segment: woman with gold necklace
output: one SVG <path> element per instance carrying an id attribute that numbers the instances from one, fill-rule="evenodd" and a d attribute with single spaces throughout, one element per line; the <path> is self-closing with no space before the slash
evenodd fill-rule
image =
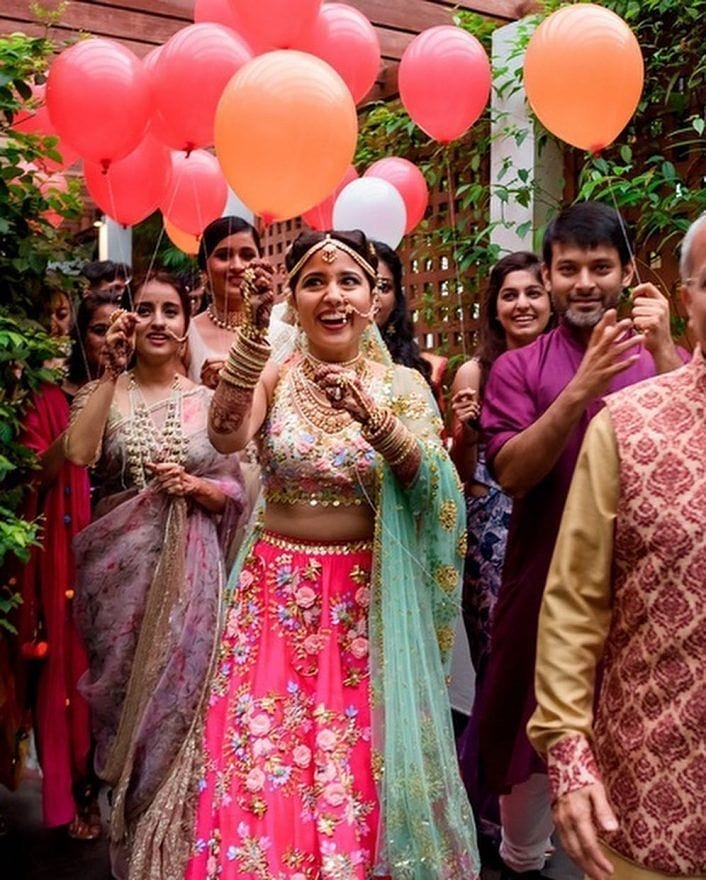
<path id="1" fill-rule="evenodd" d="M 225 216 L 210 223 L 202 234 L 197 258 L 200 270 L 206 274 L 211 300 L 206 310 L 193 318 L 189 327 L 188 376 L 195 382 L 214 389 L 218 383 L 218 373 L 224 365 L 226 356 L 232 344 L 235 331 L 241 322 L 243 308 L 242 293 L 243 273 L 250 264 L 261 256 L 261 245 L 258 231 L 244 219 L 234 216 Z"/>
<path id="2" fill-rule="evenodd" d="M 223 629 L 207 707 L 193 846 L 186 879 L 256 877 L 295 880 L 366 880 L 372 876 L 411 880 L 477 877 L 478 863 L 472 817 L 458 773 L 444 679 L 458 608 L 464 532 L 464 507 L 454 470 L 440 440 L 440 421 L 427 384 L 418 372 L 380 360 L 384 346 L 372 338 L 377 299 L 377 257 L 361 232 L 300 234 L 286 258 L 293 303 L 304 340 L 300 351 L 282 367 L 272 363 L 266 334 L 272 295 L 268 276 L 258 271 L 249 279 L 244 314 L 211 405 L 209 431 L 213 444 L 224 453 L 236 451 L 255 438 L 262 463 L 264 508 L 256 528 L 243 545 L 229 583 Z"/>
<path id="3" fill-rule="evenodd" d="M 135 287 L 133 311 L 114 311 L 106 338 L 107 367 L 101 379 L 83 387 L 76 396 L 66 440 L 67 457 L 76 464 L 95 464 L 101 490 L 93 521 L 75 540 L 77 567 L 76 614 L 89 654 L 89 673 L 81 688 L 91 707 L 97 745 L 95 760 L 97 774 L 113 788 L 111 826 L 113 870 L 116 877 L 137 876 L 133 864 L 147 829 L 164 816 L 158 795 L 179 783 L 179 752 L 198 716 L 217 631 L 224 575 L 223 554 L 244 505 L 237 456 L 218 454 L 208 442 L 206 427 L 211 391 L 190 381 L 180 373 L 180 356 L 189 321 L 189 297 L 177 278 L 157 272 Z"/>

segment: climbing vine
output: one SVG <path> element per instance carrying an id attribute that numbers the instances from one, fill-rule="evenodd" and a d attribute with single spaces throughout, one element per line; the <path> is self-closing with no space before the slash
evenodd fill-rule
<path id="1" fill-rule="evenodd" d="M 638 265 L 645 272 L 658 268 L 666 257 L 673 263 L 675 247 L 691 221 L 706 210 L 706 77 L 706 58 L 702 52 L 706 37 L 706 0 L 606 0 L 602 4 L 624 18 L 637 37 L 645 60 L 645 84 L 641 101 L 632 119 L 615 143 L 595 157 L 561 144 L 564 157 L 563 201 L 597 199 L 616 205 L 633 230 Z M 515 167 L 508 159 L 491 181 L 489 158 L 492 137 L 510 139 L 521 145 L 531 130 L 488 108 L 465 137 L 447 148 L 430 141 L 413 123 L 398 100 L 372 105 L 362 120 L 356 163 L 362 168 L 392 151 L 419 164 L 430 186 L 455 194 L 456 216 L 442 209 L 421 223 L 408 244 L 414 256 L 453 250 L 457 268 L 473 298 L 477 296 L 491 267 L 501 253 L 492 235 L 498 226 L 513 229 L 520 238 L 531 232 L 535 248 L 539 247 L 543 230 L 502 218 L 490 222 L 490 189 L 502 205 L 516 202 L 526 206 L 538 199 L 554 209 L 558 203 L 533 176 L 532 169 Z M 545 0 L 542 12 L 522 21 L 505 65 L 493 69 L 493 90 L 506 97 L 522 87 L 520 58 L 537 23 L 561 5 L 557 0 Z M 499 22 L 460 10 L 456 22 L 477 37 L 490 53 L 492 35 Z M 539 154 L 553 138 L 529 112 Z M 427 290 L 419 303 L 422 316 L 434 314 L 439 299 Z"/>

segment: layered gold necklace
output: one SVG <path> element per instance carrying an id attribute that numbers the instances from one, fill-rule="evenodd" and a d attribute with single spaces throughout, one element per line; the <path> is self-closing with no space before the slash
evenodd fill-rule
<path id="1" fill-rule="evenodd" d="M 188 442 L 183 432 L 181 421 L 181 398 L 179 376 L 175 375 L 171 388 L 171 393 L 166 405 L 166 414 L 161 430 L 157 427 L 143 396 L 139 385 L 132 370 L 129 375 L 128 394 L 130 405 L 130 424 L 126 447 L 128 469 L 134 485 L 141 489 L 145 488 L 151 477 L 146 471 L 145 466 L 148 462 L 169 462 L 183 464 L 186 458 Z"/>
<path id="2" fill-rule="evenodd" d="M 307 354 L 291 370 L 292 397 L 295 407 L 303 418 L 316 428 L 328 434 L 338 433 L 348 427 L 353 421 L 353 417 L 345 410 L 334 409 L 327 395 L 312 379 L 317 368 L 327 363 Z M 368 374 L 367 363 L 361 353 L 350 361 L 338 363 L 335 365 L 357 374 L 364 385 Z"/>

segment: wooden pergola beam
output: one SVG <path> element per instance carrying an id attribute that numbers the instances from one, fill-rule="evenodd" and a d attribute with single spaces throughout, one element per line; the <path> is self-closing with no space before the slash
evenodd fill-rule
<path id="1" fill-rule="evenodd" d="M 459 7 L 491 17 L 505 23 L 523 16 L 528 5 L 527 0 L 395 0 L 348 0 L 351 4 L 365 14 L 376 28 L 381 45 L 382 63 L 376 83 L 363 103 L 387 99 L 397 94 L 397 67 L 405 48 L 418 33 L 430 27 L 452 23 L 454 11 Z M 141 57 L 156 46 L 164 43 L 177 31 L 193 21 L 193 0 L 71 0 L 58 25 L 51 32 L 59 41 L 67 41 L 80 32 L 116 39 Z M 36 37 L 45 33 L 45 28 L 34 19 L 27 0 L 2 0 L 0 7 L 0 34 L 19 30 Z M 44 5 L 49 8 L 58 4 L 59 0 L 44 0 Z"/>

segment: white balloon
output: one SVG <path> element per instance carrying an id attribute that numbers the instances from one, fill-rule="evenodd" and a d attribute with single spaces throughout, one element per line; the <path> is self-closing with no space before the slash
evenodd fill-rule
<path id="1" fill-rule="evenodd" d="M 229 186 L 228 189 L 228 195 L 224 210 L 221 216 L 236 216 L 242 218 L 252 225 L 254 224 L 254 214 L 239 198 Z"/>
<path id="2" fill-rule="evenodd" d="M 389 182 L 381 178 L 369 177 L 362 177 L 347 184 L 337 197 L 333 210 L 333 227 L 338 230 L 346 230 L 361 229 L 369 239 L 381 241 L 394 249 L 399 245 L 405 231 L 407 219 L 404 201 L 398 190 Z"/>

